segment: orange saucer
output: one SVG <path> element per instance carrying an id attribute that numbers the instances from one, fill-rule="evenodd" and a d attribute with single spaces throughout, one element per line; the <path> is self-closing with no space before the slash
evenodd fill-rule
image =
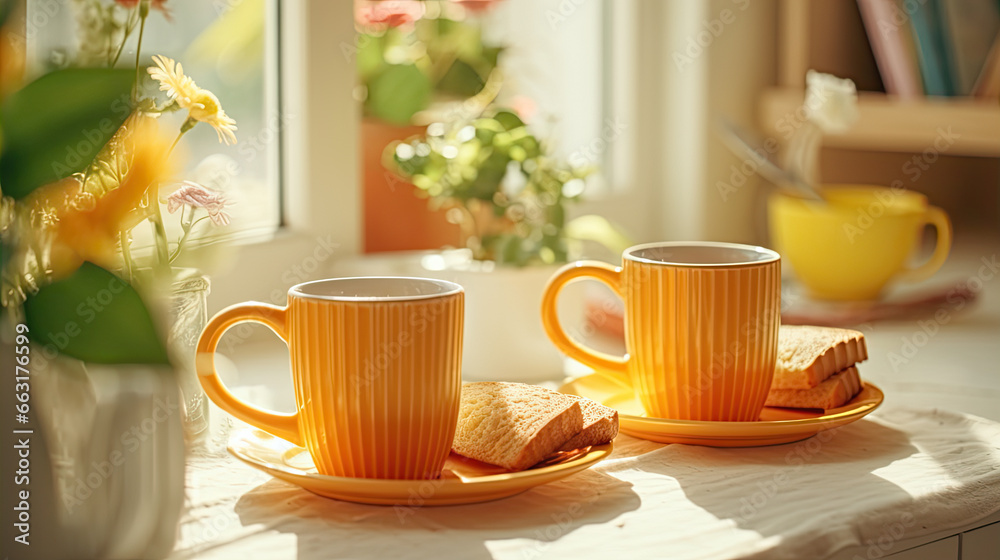
<path id="1" fill-rule="evenodd" d="M 858 420 L 876 409 L 884 400 L 884 393 L 874 384 L 865 382 L 862 391 L 844 406 L 827 410 L 792 409 L 765 407 L 758 422 L 723 422 L 678 420 L 646 417 L 641 405 L 632 392 L 617 382 L 599 374 L 591 374 L 566 382 L 559 391 L 589 398 L 619 411 L 620 431 L 635 437 L 663 443 L 679 443 L 719 447 L 749 447 L 788 443 L 806 439 L 822 431 L 842 426 Z"/>
<path id="2" fill-rule="evenodd" d="M 569 452 L 562 452 L 547 459 L 542 464 L 525 471 L 512 472 L 451 453 L 440 478 L 436 480 L 402 480 L 351 478 L 322 475 L 318 473 L 308 452 L 303 448 L 259 430 L 251 428 L 237 431 L 231 436 L 228 447 L 229 452 L 243 462 L 275 477 L 299 486 L 321 496 L 358 503 L 417 507 L 477 503 L 513 496 L 534 487 L 567 477 L 591 466 L 610 455 L 613 448 L 611 443 Z"/>

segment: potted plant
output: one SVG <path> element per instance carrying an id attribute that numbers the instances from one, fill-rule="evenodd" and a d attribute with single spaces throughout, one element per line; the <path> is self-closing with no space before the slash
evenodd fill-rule
<path id="1" fill-rule="evenodd" d="M 547 147 L 512 110 L 491 106 L 481 115 L 428 125 L 425 134 L 389 145 L 383 157 L 387 168 L 424 192 L 431 206 L 442 210 L 461 230 L 463 249 L 421 256 L 418 273 L 454 280 L 467 288 L 467 302 L 464 368 L 467 377 L 475 379 L 508 379 L 534 381 L 558 378 L 562 373 L 562 358 L 543 333 L 538 311 L 544 286 L 558 267 L 567 262 L 574 245 L 586 240 L 597 241 L 618 251 L 631 244 L 624 234 L 602 217 L 590 215 L 568 220 L 566 207 L 581 196 L 592 169 L 573 167 L 551 155 Z M 579 324 L 583 312 L 582 293 L 571 288 L 563 304 L 565 324 Z"/>
<path id="2" fill-rule="evenodd" d="M 422 132 L 428 121 L 426 115 L 454 103 L 468 102 L 480 108 L 498 95 L 501 79 L 496 67 L 502 48 L 483 42 L 478 15 L 494 2 L 488 1 L 437 0 L 422 2 L 407 2 L 359 0 L 356 4 L 357 43 L 344 48 L 344 55 L 356 58 L 363 113 L 361 130 L 364 192 L 365 252 L 427 249 L 456 243 L 459 234 L 456 227 L 416 196 L 410 186 L 387 174 L 381 164 L 381 154 L 387 144 Z M 403 237 L 395 234 L 401 224 L 411 233 Z"/>
<path id="3" fill-rule="evenodd" d="M 185 447 L 206 428 L 207 419 L 194 373 L 192 333 L 196 336 L 205 322 L 207 281 L 201 274 L 173 266 L 186 245 L 209 223 L 224 227 L 229 221 L 223 196 L 198 184 L 174 179 L 172 153 L 184 134 L 202 122 L 214 128 L 221 142 L 235 143 L 235 124 L 212 93 L 199 87 L 173 60 L 157 55 L 148 69 L 137 52 L 133 68 L 114 68 L 134 30 L 139 46 L 151 9 L 163 9 L 163 1 L 121 1 L 80 17 L 106 18 L 102 54 L 82 49 L 76 65 L 52 71 L 21 85 L 24 69 L 17 57 L 0 57 L 4 86 L 0 94 L 0 163 L 3 336 L 17 362 L 18 390 L 4 395 L 16 404 L 33 451 L 32 482 L 8 481 L 16 495 L 30 486 L 36 509 L 48 517 L 32 526 L 30 554 L 39 557 L 165 557 L 172 549 L 183 500 Z M 132 233 L 138 226 L 152 229 L 152 247 L 133 247 Z M 181 232 L 169 239 L 162 215 L 180 211 Z M 183 118 L 172 136 L 158 118 L 177 111 Z M 0 42 L 9 46 L 10 33 L 3 31 Z"/>

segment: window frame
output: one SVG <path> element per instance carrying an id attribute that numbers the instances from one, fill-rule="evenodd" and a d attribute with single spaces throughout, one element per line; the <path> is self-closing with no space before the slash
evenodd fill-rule
<path id="1" fill-rule="evenodd" d="M 627 227 L 636 242 L 663 239 L 720 239 L 747 241 L 752 237 L 743 203 L 754 196 L 756 185 L 747 185 L 738 203 L 721 204 L 712 185 L 726 178 L 734 158 L 711 133 L 715 106 L 741 121 L 755 120 L 753 99 L 774 68 L 771 37 L 776 19 L 773 7 L 740 16 L 742 21 L 682 72 L 671 58 L 705 19 L 733 7 L 735 0 L 665 3 L 632 0 L 607 0 L 605 38 L 622 48 L 604 53 L 610 81 L 605 116 L 626 115 L 627 129 L 609 148 L 610 168 L 606 179 L 612 183 L 572 207 L 572 216 L 595 212 Z M 282 305 L 287 288 L 298 282 L 331 275 L 336 260 L 361 254 L 363 231 L 360 149 L 360 105 L 353 96 L 356 80 L 352 51 L 356 44 L 353 3 L 312 0 L 270 0 L 279 4 L 280 115 L 287 117 L 281 129 L 282 226 L 264 239 L 243 239 L 228 271 L 214 275 L 210 309 L 252 298 Z M 729 69 L 735 59 L 761 77 L 738 87 L 711 87 L 729 83 Z M 332 254 L 326 254 L 329 244 L 337 244 Z"/>
<path id="2" fill-rule="evenodd" d="M 270 1 L 269 12 L 277 14 L 277 25 L 268 25 L 267 51 L 277 65 L 280 140 L 281 224 L 275 231 L 238 240 L 232 249 L 235 253 L 212 278 L 213 287 L 209 302 L 210 312 L 239 301 L 254 300 L 284 305 L 287 289 L 295 283 L 326 275 L 334 260 L 360 252 L 362 224 L 358 139 L 361 111 L 354 97 L 355 75 L 351 47 L 355 41 L 353 3 L 316 0 Z"/>

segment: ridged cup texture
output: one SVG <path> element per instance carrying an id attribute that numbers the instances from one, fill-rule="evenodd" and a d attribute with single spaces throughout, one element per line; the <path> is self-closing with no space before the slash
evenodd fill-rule
<path id="1" fill-rule="evenodd" d="M 757 421 L 768 393 L 775 366 L 780 315 L 780 261 L 725 267 L 676 266 L 625 260 L 623 274 L 627 345 L 630 355 L 628 366 L 629 377 L 647 413 L 653 417 L 692 420 L 727 421 Z"/>
<path id="2" fill-rule="evenodd" d="M 335 476 L 392 479 L 433 479 L 439 477 L 453 441 L 460 401 L 464 297 L 459 293 L 434 298 L 398 301 L 336 301 L 290 296 L 287 323 L 300 433 L 320 473 Z"/>

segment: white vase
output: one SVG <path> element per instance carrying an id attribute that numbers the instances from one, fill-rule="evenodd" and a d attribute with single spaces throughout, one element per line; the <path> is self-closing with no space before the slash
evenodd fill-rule
<path id="1" fill-rule="evenodd" d="M 170 368 L 139 365 L 94 365 L 59 357 L 47 359 L 41 347 L 31 346 L 31 422 L 24 427 L 31 428 L 30 440 L 31 454 L 30 502 L 31 506 L 31 545 L 17 551 L 15 557 L 52 559 L 71 558 L 164 558 L 174 546 L 184 496 L 185 449 L 182 422 L 183 414 L 174 372 Z M 8 489 L 21 491 L 16 484 Z"/>
<path id="2" fill-rule="evenodd" d="M 340 275 L 382 275 L 430 277 L 456 282 L 465 288 L 466 300 L 463 363 L 463 378 L 469 381 L 514 381 L 535 383 L 563 380 L 565 358 L 550 342 L 542 327 L 540 311 L 543 292 L 548 280 L 560 266 L 497 267 L 493 262 L 473 260 L 468 249 L 429 252 L 408 252 L 374 255 L 339 263 L 336 273 Z M 584 285 L 571 283 L 560 295 L 560 320 L 571 335 L 579 331 L 584 313 Z"/>

